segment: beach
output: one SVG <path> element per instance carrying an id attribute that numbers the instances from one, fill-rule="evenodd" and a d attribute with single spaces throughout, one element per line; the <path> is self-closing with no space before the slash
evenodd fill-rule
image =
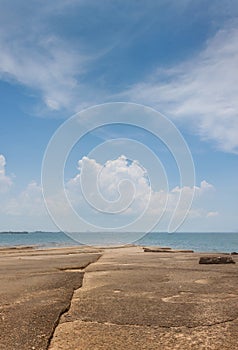
<path id="1" fill-rule="evenodd" d="M 202 256 L 218 256 L 219 254 L 174 252 L 144 252 L 143 247 L 131 246 L 106 248 L 77 247 L 37 250 L 32 247 L 17 249 L 4 248 L 0 250 L 1 290 L 0 288 L 0 349 L 38 349 L 63 350 L 83 349 L 87 350 L 96 349 L 162 349 L 237 349 L 238 327 L 238 264 L 201 265 L 198 260 Z M 238 263 L 238 257 L 234 255 L 233 259 Z"/>

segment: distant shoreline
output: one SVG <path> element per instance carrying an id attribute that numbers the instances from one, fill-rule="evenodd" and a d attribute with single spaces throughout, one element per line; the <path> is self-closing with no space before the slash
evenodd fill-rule
<path id="1" fill-rule="evenodd" d="M 158 232 L 143 233 L 121 232 L 101 232 L 65 233 L 60 231 L 56 232 L 36 231 L 31 232 L 27 231 L 2 231 L 0 234 L 0 246 L 5 247 L 33 246 L 37 249 L 42 249 L 70 247 L 87 245 L 85 246 L 101 246 L 105 247 L 120 246 L 131 244 L 138 246 L 143 246 L 170 247 L 176 250 L 192 250 L 195 252 L 211 252 L 218 253 L 222 252 L 227 253 L 238 252 L 238 233 L 232 232 L 215 232 L 211 233 L 207 232 L 178 232 L 174 233 Z"/>
<path id="2" fill-rule="evenodd" d="M 170 234 L 168 235 L 177 234 L 217 234 L 221 233 L 228 234 L 238 234 L 238 231 L 178 231 L 174 232 L 158 231 L 153 231 L 145 233 L 144 231 L 126 231 L 122 232 L 118 231 L 89 231 L 91 232 L 85 231 L 75 231 L 73 232 L 68 232 L 69 235 L 70 234 L 99 234 L 97 233 L 112 234 L 110 233 L 118 234 L 137 233 L 146 234 L 150 233 L 151 234 Z M 55 234 L 63 233 L 67 234 L 67 233 L 66 233 L 62 231 L 13 231 L 9 230 L 11 231 L 0 231 L 0 234 L 40 234 L 38 233 L 46 234 L 50 233 Z"/>

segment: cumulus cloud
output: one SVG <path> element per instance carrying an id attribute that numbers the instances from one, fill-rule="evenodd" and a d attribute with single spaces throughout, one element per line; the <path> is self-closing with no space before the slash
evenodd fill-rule
<path id="1" fill-rule="evenodd" d="M 4 193 L 8 191 L 12 185 L 12 181 L 10 177 L 6 175 L 5 168 L 6 164 L 6 160 L 4 156 L 0 154 L 0 193 Z"/>
<path id="2" fill-rule="evenodd" d="M 85 199 L 87 203 L 96 210 L 123 215 L 141 215 L 146 209 L 148 217 L 152 215 L 160 216 L 166 207 L 166 213 L 170 214 L 174 211 L 180 195 L 183 189 L 185 194 L 184 199 L 191 196 L 195 189 L 195 199 L 201 197 L 211 190 L 215 190 L 214 186 L 203 180 L 199 186 L 195 186 L 195 188 L 187 187 L 182 188 L 178 186 L 169 191 L 157 188 L 153 188 L 153 184 L 149 183 L 147 171 L 136 161 L 129 161 L 124 155 L 114 160 L 109 160 L 103 165 L 94 160 L 84 156 L 78 163 L 79 167 L 79 173 L 66 184 L 67 194 L 70 200 L 77 210 L 81 211 Z M 186 203 L 184 203 L 184 208 L 186 207 Z M 207 212 L 204 212 L 204 218 Z M 183 210 L 183 205 L 180 209 Z"/>
<path id="3" fill-rule="evenodd" d="M 124 96 L 136 102 L 142 103 L 153 106 L 175 120 L 186 121 L 186 125 L 190 125 L 192 129 L 204 139 L 215 141 L 218 148 L 225 151 L 238 153 L 238 68 L 237 64 L 238 60 L 238 30 L 236 26 L 231 26 L 217 32 L 216 35 L 208 40 L 204 49 L 191 59 L 168 69 L 157 69 L 152 75 L 142 82 L 135 84 L 129 90 L 124 93 Z"/>
<path id="4" fill-rule="evenodd" d="M 191 196 L 195 189 L 195 206 L 189 211 L 189 218 L 202 218 L 211 217 L 217 215 L 215 211 L 206 210 L 200 206 L 206 198 L 206 194 L 216 189 L 211 184 L 204 180 L 196 188 L 186 187 L 182 188 L 177 186 L 169 191 L 163 189 L 157 188 L 150 184 L 148 175 L 145 169 L 135 160 L 129 160 L 123 155 L 116 159 L 108 160 L 105 164 L 101 164 L 94 159 L 83 157 L 78 163 L 78 174 L 65 183 L 65 191 L 68 198 L 75 211 L 84 219 L 89 222 L 104 227 L 105 222 L 111 227 L 116 227 L 125 226 L 143 215 L 143 219 L 139 225 L 134 227 L 137 230 L 143 230 L 151 221 L 159 219 L 164 214 L 169 220 L 172 216 L 182 191 L 184 192 L 184 205 L 180 206 L 180 211 L 176 214 L 183 216 L 186 214 L 186 198 Z M 34 225 L 38 225 L 42 228 L 42 222 L 47 222 L 49 226 L 49 215 L 46 209 L 42 193 L 42 188 L 36 181 L 32 181 L 25 189 L 18 194 L 13 195 L 11 192 L 2 202 L 0 209 L 1 217 L 5 216 L 9 218 L 23 218 L 28 222 L 34 221 Z M 51 207 L 56 211 L 65 222 L 70 216 L 69 207 L 64 207 L 62 194 L 60 193 L 55 196 L 47 199 L 50 203 Z M 0 185 L 5 184 L 4 188 L 11 185 L 11 181 L 5 176 L 5 158 L 0 155 Z M 70 223 L 73 231 L 79 229 L 74 224 Z M 198 200 L 199 206 L 196 203 Z"/>
<path id="5" fill-rule="evenodd" d="M 123 155 L 114 160 L 108 160 L 103 166 L 92 159 L 84 157 L 78 162 L 79 174 L 68 182 L 67 187 L 69 197 L 76 203 L 78 198 L 83 198 L 80 196 L 75 197 L 77 190 L 82 194 L 87 202 L 93 207 L 98 210 L 105 211 L 112 213 L 126 213 L 139 204 L 143 195 L 148 197 L 150 190 L 148 184 L 148 180 L 145 169 L 141 167 L 137 161 L 130 161 Z M 147 199 L 144 196 L 144 201 Z"/>

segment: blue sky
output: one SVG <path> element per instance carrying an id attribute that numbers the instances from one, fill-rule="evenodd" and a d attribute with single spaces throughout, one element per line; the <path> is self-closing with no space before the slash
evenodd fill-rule
<path id="1" fill-rule="evenodd" d="M 237 181 L 238 167 L 238 10 L 236 1 L 211 1 L 130 1 L 60 0 L 56 2 L 0 0 L 0 113 L 1 117 L 0 142 L 0 230 L 58 230 L 46 210 L 42 196 L 41 173 L 42 161 L 48 143 L 60 125 L 81 110 L 99 104 L 114 102 L 138 103 L 153 108 L 171 120 L 182 134 L 192 153 L 196 172 L 195 197 L 192 208 L 180 230 L 191 231 L 238 231 L 238 185 Z M 110 227 L 125 223 L 139 215 L 147 189 L 146 175 L 141 170 L 146 165 L 147 156 L 141 152 L 136 156 L 137 145 L 125 141 L 131 139 L 143 144 L 158 157 L 165 170 L 168 182 L 168 189 L 163 188 L 160 177 L 153 166 L 147 170 L 152 180 L 152 198 L 151 215 L 161 214 L 160 202 L 166 194 L 169 203 L 165 216 L 155 229 L 166 230 L 175 199 L 176 187 L 180 188 L 179 170 L 173 157 L 163 143 L 148 132 L 137 128 L 123 125 L 111 125 L 87 134 L 73 148 L 68 157 L 65 168 L 65 188 L 75 210 L 90 222 L 95 222 L 95 212 L 83 205 L 79 182 L 83 169 L 87 175 L 103 169 L 102 184 L 104 195 L 112 200 L 117 199 L 118 182 L 124 179 L 119 173 L 126 173 L 126 180 L 134 182 L 138 193 L 132 206 L 124 216 L 96 215 L 99 225 Z M 111 138 L 115 139 L 102 149 L 91 150 Z M 135 156 L 129 163 L 120 156 L 129 157 L 135 147 Z M 78 230 L 88 230 L 87 225 L 83 225 Z M 142 223 L 134 229 L 144 229 Z M 140 160 L 140 167 L 133 160 Z M 108 185 L 108 178 L 114 180 Z M 150 218 L 145 219 L 145 227 Z"/>

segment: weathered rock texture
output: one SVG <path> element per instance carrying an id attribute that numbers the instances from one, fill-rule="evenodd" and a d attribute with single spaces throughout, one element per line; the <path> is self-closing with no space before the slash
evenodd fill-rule
<path id="1" fill-rule="evenodd" d="M 107 249 L 98 261 L 87 268 L 84 277 L 83 287 L 75 291 L 69 311 L 63 315 L 51 341 L 50 350 L 141 350 L 204 350 L 237 349 L 238 329 L 238 273 L 237 264 L 218 265 L 198 265 L 198 259 L 202 254 L 164 253 L 156 254 L 152 252 L 144 253 L 142 248 Z"/>
<path id="2" fill-rule="evenodd" d="M 233 264 L 236 262 L 231 258 L 233 257 L 227 256 L 204 256 L 199 258 L 199 264 Z"/>

